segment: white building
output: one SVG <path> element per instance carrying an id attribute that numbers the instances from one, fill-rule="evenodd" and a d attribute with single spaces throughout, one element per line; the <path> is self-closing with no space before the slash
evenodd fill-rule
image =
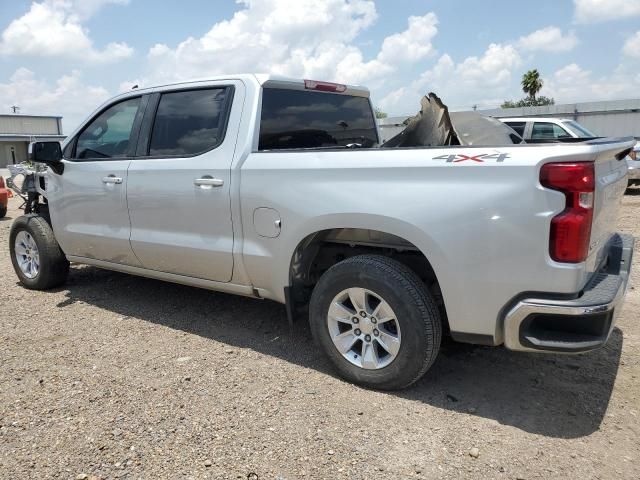
<path id="1" fill-rule="evenodd" d="M 0 168 L 4 168 L 9 164 L 19 163 L 27 159 L 28 143 L 35 141 L 62 141 L 65 137 L 62 133 L 61 117 L 57 116 L 40 116 L 13 114 L 0 114 Z"/>

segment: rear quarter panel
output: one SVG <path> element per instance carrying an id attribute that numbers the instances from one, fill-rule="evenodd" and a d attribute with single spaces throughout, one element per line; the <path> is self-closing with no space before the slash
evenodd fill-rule
<path id="1" fill-rule="evenodd" d="M 311 233 L 331 228 L 369 228 L 400 236 L 417 246 L 430 261 L 439 280 L 452 330 L 495 336 L 497 342 L 501 341 L 497 320 L 503 306 L 517 294 L 527 291 L 570 293 L 580 290 L 585 277 L 585 265 L 558 264 L 550 259 L 548 252 L 550 218 L 564 209 L 564 195 L 543 188 L 538 181 L 540 167 L 547 157 L 557 157 L 559 147 L 571 158 L 577 155 L 584 160 L 589 149 L 585 147 L 524 145 L 506 148 L 466 147 L 330 151 L 295 151 L 250 153 L 243 162 L 240 191 L 243 235 L 242 246 L 244 266 L 252 284 L 266 296 L 283 302 L 292 254 L 300 242 Z M 254 209 L 262 207 L 273 208 L 281 214 L 282 228 L 279 238 L 266 238 L 258 235 L 252 223 Z"/>

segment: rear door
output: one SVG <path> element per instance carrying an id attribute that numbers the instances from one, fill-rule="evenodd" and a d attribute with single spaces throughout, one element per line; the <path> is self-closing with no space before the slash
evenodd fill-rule
<path id="1" fill-rule="evenodd" d="M 176 90 L 167 90 L 155 93 L 147 110 L 137 156 L 131 163 L 128 173 L 128 203 L 131 222 L 131 245 L 135 254 L 146 269 L 223 282 L 227 282 L 232 278 L 233 264 L 233 232 L 230 201 L 230 170 L 236 143 L 244 96 L 244 86 L 240 81 L 211 83 L 204 87 Z"/>
<path id="2" fill-rule="evenodd" d="M 126 265 L 140 266 L 129 244 L 130 227 L 126 196 L 127 180 L 127 171 L 136 148 L 136 143 L 143 112 L 147 97 L 138 96 L 117 101 L 99 112 L 65 148 L 64 171 L 62 175 L 52 174 L 48 175 L 47 194 L 55 236 L 66 255 L 89 258 Z"/>

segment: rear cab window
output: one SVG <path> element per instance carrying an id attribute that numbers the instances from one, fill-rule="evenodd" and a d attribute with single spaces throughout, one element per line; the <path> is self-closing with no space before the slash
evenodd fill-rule
<path id="1" fill-rule="evenodd" d="M 376 123 L 368 97 L 350 95 L 346 94 L 264 87 L 263 91 L 258 151 L 273 150 L 358 147 L 372 147 L 378 143 Z"/>

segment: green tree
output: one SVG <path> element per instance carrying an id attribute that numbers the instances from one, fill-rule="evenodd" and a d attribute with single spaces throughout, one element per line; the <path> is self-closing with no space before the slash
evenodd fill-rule
<path id="1" fill-rule="evenodd" d="M 508 100 L 504 102 L 501 106 L 502 109 L 513 108 L 542 106 L 551 105 L 555 105 L 555 99 L 543 96 L 540 96 L 534 99 L 529 97 L 516 101 Z"/>
<path id="2" fill-rule="evenodd" d="M 388 114 L 383 111 L 378 108 L 379 107 L 374 107 L 374 110 L 376 119 L 380 119 L 387 118 Z"/>
<path id="3" fill-rule="evenodd" d="M 532 70 L 530 70 L 523 75 L 521 83 L 524 93 L 528 95 L 532 100 L 535 100 L 537 94 L 541 89 L 543 85 L 543 81 L 540 77 L 540 75 L 536 68 Z"/>

